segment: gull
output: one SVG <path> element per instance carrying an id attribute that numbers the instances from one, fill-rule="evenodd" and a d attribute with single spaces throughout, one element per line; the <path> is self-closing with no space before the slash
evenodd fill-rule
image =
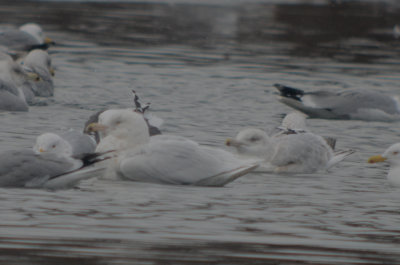
<path id="1" fill-rule="evenodd" d="M 49 55 L 46 51 L 36 49 L 31 51 L 30 51 L 23 61 L 23 67 L 25 71 L 38 75 L 39 79 L 35 82 L 36 88 L 34 92 L 35 96 L 45 97 L 49 97 L 54 95 L 54 89 L 53 80 L 52 76 L 54 76 L 54 70 L 51 64 L 51 59 Z"/>
<path id="2" fill-rule="evenodd" d="M 18 151 L 7 151 L 0 154 L 0 187 L 15 188 L 32 188 L 55 189 L 65 189 L 73 187 L 81 180 L 95 177 L 99 174 L 104 171 L 104 167 L 88 167 L 91 165 L 104 160 L 109 159 L 109 157 L 100 158 L 103 154 L 90 154 L 75 158 L 67 156 L 62 151 L 60 154 L 50 153 L 35 154 L 33 150 L 20 150 Z"/>
<path id="3" fill-rule="evenodd" d="M 117 157 L 111 161 L 114 173 L 121 179 L 164 184 L 204 186 L 222 186 L 250 172 L 258 167 L 258 163 L 254 161 L 241 161 L 232 154 L 226 151 L 201 145 L 184 137 L 168 135 L 158 135 L 150 137 L 148 127 L 142 114 L 128 109 L 118 109 L 114 110 L 107 110 L 99 115 L 99 122 L 90 124 L 88 131 L 101 131 L 103 136 L 95 152 L 104 152 L 116 149 Z"/>
<path id="4" fill-rule="evenodd" d="M 320 136 L 308 131 L 303 120 L 304 116 L 297 114 L 289 114 L 283 121 L 281 126 L 279 127 L 281 131 L 270 137 L 265 131 L 255 128 L 247 128 L 240 131 L 234 139 L 230 138 L 226 139 L 226 145 L 234 147 L 240 155 L 247 158 L 252 157 L 261 158 L 263 161 L 262 169 L 279 173 L 313 173 L 323 169 L 327 170 L 355 151 L 349 150 L 334 153 L 333 149 L 336 141 L 330 138 L 327 140 Z M 295 118 L 301 119 L 298 122 Z"/>
<path id="5" fill-rule="evenodd" d="M 367 89 L 348 89 L 337 92 L 325 91 L 318 91 L 306 92 L 302 90 L 278 84 L 273 85 L 279 90 L 280 94 L 279 101 L 293 108 L 306 114 L 311 118 L 334 119 L 351 119 L 375 121 L 394 121 L 400 119 L 400 110 L 398 102 L 394 97 L 385 94 L 381 92 Z"/>
<path id="6" fill-rule="evenodd" d="M 13 54 L 19 57 L 24 53 L 34 49 L 47 49 L 50 45 L 54 43 L 50 38 L 46 37 L 42 29 L 38 24 L 34 23 L 28 23 L 19 27 L 19 29 L 7 30 L 0 33 L 0 46 L 2 46 L 6 49 L 8 53 Z"/>
<path id="7" fill-rule="evenodd" d="M 78 132 L 73 130 L 69 130 L 60 134 L 50 133 L 51 132 L 41 134 L 37 137 L 36 142 L 33 149 L 35 153 L 54 153 L 59 154 L 64 153 L 64 155 L 70 157 L 93 153 L 96 148 L 96 143 L 89 135 Z"/>
<path id="8" fill-rule="evenodd" d="M 143 114 L 143 116 L 147 124 L 150 136 L 158 135 L 162 133 L 159 128 L 163 123 L 163 120 L 151 114 L 149 114 L 147 110 L 150 108 L 150 103 L 143 104 L 141 103 L 137 94 L 133 89 L 132 92 L 134 99 L 133 99 L 135 107 L 132 111 Z M 93 134 L 94 137 L 97 143 L 101 142 L 100 141 L 100 137 L 101 137 L 100 133 L 96 131 L 97 132 L 91 131 L 90 133 L 87 129 L 89 124 L 98 122 L 100 114 L 107 110 L 105 109 L 100 111 L 99 111 L 89 117 L 89 118 L 85 123 L 83 132 L 86 134 Z"/>
<path id="9" fill-rule="evenodd" d="M 377 163 L 386 161 L 390 164 L 390 169 L 387 176 L 389 183 L 395 186 L 400 186 L 400 143 L 397 143 L 392 145 L 381 155 L 372 156 L 368 159 L 368 163 Z"/>
<path id="10" fill-rule="evenodd" d="M 28 73 L 18 64 L 9 56 L 3 53 L 0 53 L 0 110 L 11 111 L 28 111 L 28 103 L 33 103 L 34 93 L 36 87 L 34 82 L 38 80 L 38 75 L 34 73 Z"/>

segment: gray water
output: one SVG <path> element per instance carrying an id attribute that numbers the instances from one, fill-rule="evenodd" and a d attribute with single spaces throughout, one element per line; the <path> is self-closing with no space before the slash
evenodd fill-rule
<path id="1" fill-rule="evenodd" d="M 30 21 L 38 22 L 58 44 L 49 50 L 56 70 L 54 98 L 47 101 L 48 106 L 33 106 L 28 113 L 0 113 L 0 151 L 31 147 L 37 135 L 47 131 L 58 132 L 72 128 L 82 131 L 84 122 L 93 113 L 104 108 L 120 108 L 132 106 L 131 89 L 135 89 L 144 102 L 151 102 L 151 112 L 164 120 L 162 132 L 188 137 L 203 144 L 223 148 L 225 139 L 233 136 L 244 127 L 258 127 L 271 131 L 290 109 L 277 101 L 273 83 L 280 83 L 310 90 L 317 89 L 368 88 L 399 95 L 400 43 L 392 34 L 393 25 L 400 23 L 400 10 L 396 1 L 331 4 L 320 0 L 317 6 L 308 1 L 287 1 L 281 4 L 264 1 L 206 2 L 184 1 L 157 3 L 120 3 L 30 2 L 0 2 L 0 21 L 4 26 L 17 25 Z M 387 167 L 366 164 L 369 155 L 379 154 L 391 144 L 399 141 L 400 123 L 308 120 L 309 128 L 318 134 L 338 138 L 337 149 L 351 148 L 358 151 L 329 172 L 288 176 L 262 173 L 249 174 L 222 188 L 187 187 L 92 179 L 84 182 L 76 189 L 55 192 L 42 190 L 14 189 L 0 189 L 0 264 L 400 264 L 400 191 L 389 185 L 386 179 Z"/>

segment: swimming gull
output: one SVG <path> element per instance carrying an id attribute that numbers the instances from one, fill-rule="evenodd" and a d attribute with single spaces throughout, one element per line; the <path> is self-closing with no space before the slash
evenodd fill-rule
<path id="1" fill-rule="evenodd" d="M 0 110 L 13 111 L 28 111 L 28 103 L 33 102 L 33 98 L 34 96 L 33 92 L 36 88 L 34 81 L 38 80 L 38 75 L 34 73 L 28 73 L 23 70 L 21 66 L 14 61 L 11 57 L 3 53 L 0 53 Z"/>
<path id="2" fill-rule="evenodd" d="M 291 173 L 312 173 L 322 169 L 328 169 L 342 160 L 347 156 L 354 152 L 353 150 L 348 150 L 335 153 L 333 149 L 335 142 L 334 140 L 326 140 L 320 136 L 310 132 L 306 129 L 304 121 L 295 121 L 294 118 L 304 119 L 305 118 L 297 114 L 291 114 L 287 119 L 285 118 L 280 127 L 282 131 L 270 137 L 265 131 L 255 128 L 247 128 L 240 131 L 234 139 L 230 138 L 226 139 L 226 145 L 235 147 L 238 153 L 245 157 L 257 157 L 263 159 L 263 164 L 260 170 Z"/>
<path id="3" fill-rule="evenodd" d="M 35 96 L 45 97 L 49 97 L 54 95 L 54 88 L 52 76 L 54 75 L 54 70 L 51 64 L 51 59 L 49 55 L 46 51 L 36 49 L 31 51 L 30 51 L 23 61 L 23 66 L 24 70 L 30 73 L 34 73 L 38 75 L 39 79 L 35 82 L 36 88 L 34 92 Z"/>
<path id="4" fill-rule="evenodd" d="M 368 159 L 368 163 L 377 163 L 386 161 L 389 163 L 390 167 L 389 171 L 387 176 L 389 183 L 395 186 L 400 186 L 400 143 L 397 143 L 392 145 L 381 155 L 379 155 L 373 156 Z"/>
<path id="5" fill-rule="evenodd" d="M 325 91 L 320 91 L 306 92 L 302 90 L 278 84 L 273 85 L 279 90 L 280 94 L 279 101 L 306 114 L 311 118 L 336 119 L 356 119 L 361 120 L 392 121 L 400 119 L 400 110 L 398 102 L 394 97 L 387 95 L 382 92 L 366 89 L 348 89 L 337 92 Z"/>
<path id="6" fill-rule="evenodd" d="M 37 24 L 33 23 L 29 23 L 22 25 L 19 29 L 7 30 L 0 33 L 0 45 L 6 48 L 9 53 L 17 56 L 17 57 L 21 56 L 21 53 L 29 51 L 35 49 L 47 49 L 50 45 L 55 43 L 51 39 L 45 36 L 43 31 L 41 27 Z"/>
<path id="7" fill-rule="evenodd" d="M 147 126 L 142 114 L 134 112 L 130 109 L 106 110 L 99 117 L 99 123 L 89 124 L 89 130 L 102 131 L 103 136 L 95 151 L 100 152 L 112 150 L 117 150 L 117 156 L 112 162 L 115 174 L 122 179 L 165 184 L 207 186 L 222 186 L 250 172 L 259 166 L 257 162 L 244 162 L 234 157 L 234 155 L 226 151 L 204 146 L 183 137 L 167 135 L 158 135 L 150 137 Z"/>
<path id="8" fill-rule="evenodd" d="M 0 187 L 29 188 L 62 189 L 70 188 L 74 186 L 81 180 L 97 176 L 101 172 L 105 169 L 101 167 L 88 167 L 91 165 L 109 157 L 99 158 L 100 154 L 91 154 L 77 158 L 67 157 L 63 155 L 56 155 L 52 153 L 35 154 L 32 150 L 23 150 L 21 151 L 8 151 L 0 154 Z"/>
<path id="9" fill-rule="evenodd" d="M 50 133 L 44 133 L 38 136 L 34 145 L 33 150 L 37 153 L 51 152 L 52 153 L 60 153 L 64 152 L 68 156 L 77 156 L 85 154 L 93 153 L 96 148 L 96 142 L 89 135 L 78 132 L 73 130 L 69 130 L 60 134 Z"/>

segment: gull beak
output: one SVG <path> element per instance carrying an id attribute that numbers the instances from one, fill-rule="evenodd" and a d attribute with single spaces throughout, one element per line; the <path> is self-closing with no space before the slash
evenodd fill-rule
<path id="1" fill-rule="evenodd" d="M 40 148 L 39 151 L 41 153 L 45 152 L 46 151 L 42 148 Z"/>
<path id="2" fill-rule="evenodd" d="M 49 71 L 52 77 L 53 76 L 54 78 L 55 74 L 55 71 L 53 67 L 51 67 L 50 66 Z"/>
<path id="3" fill-rule="evenodd" d="M 27 73 L 28 79 L 30 79 L 30 80 L 38 82 L 41 81 L 41 77 L 37 74 L 32 72 L 28 72 L 30 73 Z"/>
<path id="4" fill-rule="evenodd" d="M 45 37 L 44 42 L 46 44 L 50 45 L 54 45 L 55 43 L 51 38 L 47 37 Z"/>
<path id="5" fill-rule="evenodd" d="M 383 155 L 375 155 L 377 156 L 372 156 L 368 159 L 368 163 L 374 163 L 385 162 L 383 161 L 387 160 L 387 158 L 382 156 Z"/>
<path id="6" fill-rule="evenodd" d="M 86 131 L 90 133 L 93 132 L 105 132 L 108 127 L 104 125 L 97 123 L 91 123 L 86 127 Z"/>
<path id="7" fill-rule="evenodd" d="M 230 146 L 238 147 L 238 146 L 242 145 L 242 143 L 234 139 L 230 138 L 228 138 L 227 140 L 226 138 L 225 145 Z"/>

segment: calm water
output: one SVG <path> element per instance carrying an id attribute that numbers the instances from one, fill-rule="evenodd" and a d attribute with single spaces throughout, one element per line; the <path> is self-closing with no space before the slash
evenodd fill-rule
<path id="1" fill-rule="evenodd" d="M 400 71 L 400 41 L 392 35 L 393 26 L 400 23 L 400 9 L 397 1 L 331 4 L 326 1 L 287 1 L 283 4 L 272 4 L 267 1 L 242 1 L 199 4 L 190 0 L 160 3 L 104 3 L 20 2 L 0 3 L 0 24 L 18 25 L 28 21 L 37 21 L 58 44 L 50 50 L 56 70 L 55 83 L 55 97 L 45 106 L 32 107 L 28 113 L 0 113 L 0 151 L 31 147 L 37 134 L 50 131 L 57 132 L 71 128 L 81 130 L 86 119 L 96 110 L 131 106 L 130 89 L 136 89 L 143 101 L 152 103 L 152 113 L 164 119 L 163 132 L 189 137 L 203 144 L 224 148 L 224 140 L 235 135 L 242 128 L 251 126 L 272 130 L 290 109 L 276 101 L 273 84 L 278 82 L 305 89 L 333 89 L 364 87 L 399 95 Z M 141 183 L 88 180 L 77 189 L 53 192 L 40 190 L 0 189 L 0 264 L 332 264 L 400 264 L 400 192 L 386 183 L 387 167 L 366 165 L 367 156 L 380 153 L 393 143 L 399 141 L 400 123 L 309 120 L 309 126 L 315 133 L 338 138 L 338 149 L 353 148 L 358 152 L 329 172 L 307 175 L 288 176 L 269 174 L 250 174 L 222 188 L 178 187 Z"/>

